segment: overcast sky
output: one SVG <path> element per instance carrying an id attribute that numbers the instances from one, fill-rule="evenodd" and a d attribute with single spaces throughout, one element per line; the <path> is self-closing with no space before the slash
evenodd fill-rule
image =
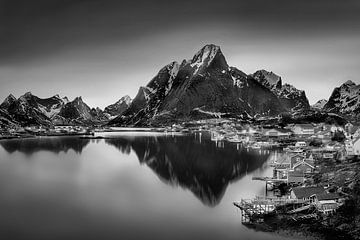
<path id="1" fill-rule="evenodd" d="M 221 0 L 214 2 L 207 0 L 177 1 L 121 0 L 0 0 L 0 99 L 4 98 L 11 92 L 17 97 L 28 91 L 40 97 L 47 97 L 57 94 L 71 98 L 80 96 L 92 107 L 99 106 L 103 108 L 127 94 L 134 98 L 140 86 L 144 85 L 165 65 L 174 60 L 190 59 L 204 44 L 213 43 L 220 46 L 229 64 L 247 73 L 252 73 L 259 69 L 266 69 L 282 76 L 283 81 L 305 90 L 311 104 L 322 98 L 328 98 L 334 88 L 349 79 L 360 84 L 360 0 L 262 0 Z"/>

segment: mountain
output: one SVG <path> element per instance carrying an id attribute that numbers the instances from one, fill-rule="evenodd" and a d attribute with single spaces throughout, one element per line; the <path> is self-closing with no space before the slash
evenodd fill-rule
<path id="1" fill-rule="evenodd" d="M 189 60 L 183 60 L 181 64 L 173 62 L 163 67 L 153 79 L 144 87 L 140 87 L 138 93 L 126 111 L 120 116 L 110 121 L 109 125 L 159 125 L 183 120 L 220 117 L 236 117 L 245 118 L 257 116 L 274 116 L 282 112 L 290 111 L 298 107 L 302 101 L 302 97 L 305 97 L 304 107 L 308 103 L 305 94 L 294 89 L 289 85 L 282 86 L 276 94 L 267 86 L 255 79 L 253 75 L 248 75 L 234 67 L 228 65 L 220 47 L 211 44 L 205 46 Z M 263 71 L 264 78 L 271 86 L 280 87 L 282 78 L 276 79 L 275 74 L 267 74 Z"/>
<path id="2" fill-rule="evenodd" d="M 25 126 L 30 125 L 42 125 L 49 126 L 52 124 L 49 116 L 52 109 L 50 105 L 54 104 L 54 102 L 59 103 L 53 98 L 45 99 L 41 99 L 35 96 L 30 92 L 27 92 L 19 98 L 15 100 L 10 104 L 5 109 L 13 121 L 17 122 L 21 125 Z"/>
<path id="3" fill-rule="evenodd" d="M 293 112 L 306 110 L 310 108 L 308 100 L 304 91 L 296 89 L 293 85 L 287 84 L 282 85 L 282 78 L 274 73 L 273 72 L 269 72 L 265 70 L 260 70 L 251 75 L 257 80 L 257 81 L 270 90 L 278 97 L 282 105 L 287 109 Z"/>
<path id="4" fill-rule="evenodd" d="M 16 100 L 16 98 L 11 94 L 3 101 L 4 102 L 0 104 L 0 109 L 2 109 L 7 110 L 11 104 L 13 104 Z"/>
<path id="5" fill-rule="evenodd" d="M 336 87 L 333 91 L 328 101 L 324 106 L 323 110 L 327 112 L 337 113 L 339 114 L 355 116 L 359 115 L 360 111 L 360 85 L 356 85 L 352 80 L 348 80 L 339 87 Z"/>
<path id="6" fill-rule="evenodd" d="M 40 98 L 34 95 L 29 91 L 17 99 L 13 95 L 9 95 L 0 106 L 0 120 L 4 126 L 6 122 L 7 125 L 16 124 L 23 126 L 38 125 L 50 126 L 54 124 L 86 124 L 104 122 L 108 122 L 108 117 L 98 108 L 91 109 L 82 101 L 81 97 L 77 97 L 74 101 L 70 102 L 66 97 L 62 98 L 58 95 L 48 98 Z"/>
<path id="7" fill-rule="evenodd" d="M 104 109 L 104 114 L 106 114 L 110 120 L 120 115 L 128 109 L 131 103 L 132 99 L 127 95 L 123 97 L 115 103 L 108 106 Z"/>
<path id="8" fill-rule="evenodd" d="M 7 111 L 1 108 L 0 109 L 0 128 L 6 128 L 10 126 L 16 126 L 18 125 L 11 117 L 7 112 Z"/>
<path id="9" fill-rule="evenodd" d="M 252 74 L 252 75 L 254 78 L 264 86 L 272 90 L 279 89 L 281 89 L 282 85 L 282 81 L 280 76 L 277 75 L 272 72 L 269 72 L 265 70 L 259 70 Z"/>
<path id="10" fill-rule="evenodd" d="M 92 121 L 97 122 L 107 122 L 109 119 L 109 115 L 107 114 L 98 107 L 96 108 L 92 108 L 90 111 L 90 113 L 92 117 Z"/>
<path id="11" fill-rule="evenodd" d="M 328 101 L 329 100 L 323 99 L 322 99 L 318 101 L 313 105 L 312 104 L 312 108 L 320 110 L 322 110 L 325 105 Z"/>
<path id="12" fill-rule="evenodd" d="M 72 101 L 67 103 L 63 106 L 58 114 L 54 117 L 53 122 L 56 124 L 84 124 L 97 123 L 108 120 L 107 118 L 99 108 L 95 108 L 91 109 L 82 99 L 82 97 L 77 97 Z"/>

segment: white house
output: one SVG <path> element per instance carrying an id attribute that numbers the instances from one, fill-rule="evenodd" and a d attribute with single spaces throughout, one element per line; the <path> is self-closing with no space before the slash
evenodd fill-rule
<path id="1" fill-rule="evenodd" d="M 299 141 L 295 143 L 295 147 L 301 147 L 299 148 L 303 147 L 306 147 L 307 146 L 306 142 L 302 141 Z"/>
<path id="2" fill-rule="evenodd" d="M 345 140 L 345 149 L 346 153 L 348 156 L 352 156 L 355 155 L 353 142 L 351 140 L 347 140 L 346 142 Z"/>
<path id="3" fill-rule="evenodd" d="M 355 155 L 359 156 L 360 154 L 360 137 L 352 141 L 352 145 L 353 155 Z M 352 147 L 348 148 L 351 149 L 351 148 Z"/>
<path id="4" fill-rule="evenodd" d="M 294 133 L 289 129 L 273 128 L 269 129 L 264 129 L 263 134 L 264 136 L 271 137 L 288 137 L 292 135 Z"/>

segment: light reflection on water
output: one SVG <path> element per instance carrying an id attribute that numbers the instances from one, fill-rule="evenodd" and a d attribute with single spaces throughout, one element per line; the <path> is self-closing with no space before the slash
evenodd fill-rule
<path id="1" fill-rule="evenodd" d="M 226 143 L 220 145 L 210 141 L 206 134 L 185 136 L 137 133 L 124 133 L 108 139 L 80 139 L 76 137 L 44 138 L 0 141 L 0 235 L 13 239 L 165 239 L 279 239 L 278 236 L 255 232 L 240 225 L 240 214 L 232 205 L 232 201 L 264 194 L 265 184 L 261 182 L 251 180 L 252 176 L 267 176 L 271 174 L 266 162 L 271 152 L 249 151 L 234 144 Z"/>

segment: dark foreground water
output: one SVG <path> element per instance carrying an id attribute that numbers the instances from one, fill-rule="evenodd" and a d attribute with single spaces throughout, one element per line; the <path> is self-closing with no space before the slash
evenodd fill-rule
<path id="1" fill-rule="evenodd" d="M 233 201 L 265 194 L 265 183 L 251 180 L 253 175 L 260 176 L 270 175 L 271 171 L 267 164 L 271 152 L 248 151 L 235 144 L 218 144 L 211 142 L 206 134 L 185 136 L 138 133 L 119 133 L 111 139 L 92 140 L 75 137 L 58 137 L 0 141 L 0 239 L 63 239 L 138 239 L 282 239 L 275 235 L 253 231 L 241 225 L 239 211 L 232 205 Z"/>

